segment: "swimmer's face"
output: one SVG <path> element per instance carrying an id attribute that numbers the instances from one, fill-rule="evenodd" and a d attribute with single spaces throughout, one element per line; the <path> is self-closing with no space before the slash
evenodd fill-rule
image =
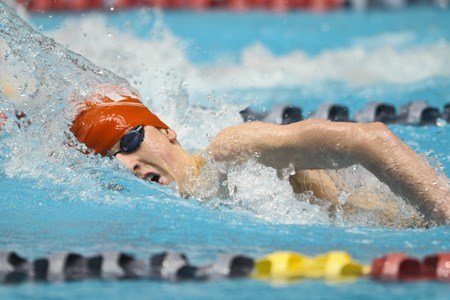
<path id="1" fill-rule="evenodd" d="M 179 171 L 183 169 L 182 162 L 175 149 L 177 144 L 176 137 L 176 133 L 170 129 L 160 129 L 150 126 L 145 126 L 143 130 L 144 137 L 137 149 L 129 153 L 121 152 L 120 145 L 120 141 L 114 145 L 110 152 L 115 154 L 114 157 L 123 163 L 138 177 L 145 180 L 156 182 L 163 185 L 167 185 L 173 181 L 179 182 L 183 176 Z"/>

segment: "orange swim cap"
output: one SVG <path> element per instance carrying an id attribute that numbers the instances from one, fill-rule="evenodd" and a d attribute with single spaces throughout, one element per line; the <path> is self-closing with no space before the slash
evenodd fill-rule
<path id="1" fill-rule="evenodd" d="M 75 118 L 70 129 L 76 138 L 83 143 L 96 154 L 106 155 L 111 148 L 131 129 L 139 125 L 152 126 L 159 128 L 168 129 L 169 127 L 164 123 L 154 114 L 139 100 L 137 95 L 119 87 L 108 86 L 108 89 L 100 88 L 101 92 L 90 97 L 83 105 L 82 109 Z"/>

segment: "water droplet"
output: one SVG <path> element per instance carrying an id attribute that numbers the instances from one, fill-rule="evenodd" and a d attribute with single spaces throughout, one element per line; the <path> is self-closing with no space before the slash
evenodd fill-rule
<path id="1" fill-rule="evenodd" d="M 51 16 L 50 14 L 48 17 L 49 20 L 52 20 L 53 18 L 52 14 Z"/>
<path id="2" fill-rule="evenodd" d="M 447 125 L 447 124 L 446 120 L 442 118 L 438 118 L 436 121 L 436 125 L 439 127 L 443 127 Z"/>
<path id="3" fill-rule="evenodd" d="M 116 9 L 113 7 L 114 6 L 110 7 L 110 11 L 114 11 Z"/>

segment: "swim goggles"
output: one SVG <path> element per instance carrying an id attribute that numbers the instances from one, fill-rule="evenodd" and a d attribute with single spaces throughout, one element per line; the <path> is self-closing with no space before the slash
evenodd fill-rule
<path id="1" fill-rule="evenodd" d="M 143 125 L 138 125 L 140 126 L 135 127 L 129 131 L 121 138 L 119 146 L 120 146 L 120 150 L 113 153 L 108 152 L 107 156 L 111 158 L 115 157 L 117 154 L 122 153 L 131 153 L 135 151 L 139 148 L 141 144 L 144 139 L 144 134 L 145 130 Z"/>

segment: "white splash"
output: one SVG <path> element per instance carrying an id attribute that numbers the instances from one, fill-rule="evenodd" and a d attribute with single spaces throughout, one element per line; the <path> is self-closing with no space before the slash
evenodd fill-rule
<path id="1" fill-rule="evenodd" d="M 105 19 L 99 15 L 88 15 L 83 18 L 70 19 L 58 30 L 45 33 L 72 50 L 85 56 L 96 64 L 128 79 L 142 94 L 146 103 L 169 124 L 178 131 L 181 140 L 191 149 L 192 131 L 201 126 L 196 132 L 206 132 L 210 135 L 215 135 L 220 128 L 241 122 L 238 112 L 255 99 L 228 99 L 226 95 L 241 90 L 261 89 L 266 90 L 288 88 L 302 88 L 302 93 L 319 98 L 326 98 L 332 92 L 323 87 L 323 83 L 333 81 L 355 87 L 372 86 L 377 83 L 408 84 L 442 76 L 450 76 L 450 69 L 446 67 L 450 59 L 450 42 L 443 40 L 422 46 L 407 47 L 415 38 L 413 33 L 407 32 L 392 34 L 388 33 L 370 38 L 357 40 L 352 47 L 325 51 L 315 56 L 310 56 L 299 50 L 280 56 L 275 55 L 263 45 L 256 44 L 244 50 L 239 63 L 218 63 L 206 66 L 193 64 L 187 59 L 185 42 L 171 33 L 163 24 L 163 15 L 153 14 L 148 18 L 156 18 L 155 24 L 147 38 L 142 39 L 106 24 Z M 208 143 L 208 138 L 203 138 L 192 144 L 203 147 Z M 214 113 L 205 108 L 218 110 L 222 113 Z"/>
<path id="2" fill-rule="evenodd" d="M 80 198 L 108 202 L 121 201 L 113 189 L 122 185 L 109 184 L 110 177 L 118 177 L 118 182 L 130 180 L 131 175 L 113 175 L 120 166 L 106 160 L 75 154 L 64 142 L 67 137 L 62 130 L 67 124 L 61 112 L 61 105 L 67 102 L 73 93 L 84 94 L 94 82 L 112 81 L 127 84 L 124 80 L 108 71 L 127 79 L 141 94 L 145 103 L 177 131 L 182 144 L 193 151 L 203 148 L 221 128 L 241 122 L 238 111 L 246 106 L 245 101 L 229 104 L 225 92 L 257 88 L 266 89 L 300 87 L 316 94 L 325 92 L 316 86 L 326 81 L 339 81 L 352 86 L 363 86 L 383 82 L 398 84 L 409 83 L 439 76 L 450 76 L 450 69 L 446 67 L 450 57 L 450 45 L 446 40 L 420 47 L 402 48 L 378 42 L 376 48 L 370 40 L 361 41 L 350 48 L 326 51 L 311 57 L 300 50 L 281 56 L 274 55 L 263 45 L 255 44 L 242 53 L 240 62 L 205 66 L 194 65 L 188 60 L 183 40 L 174 36 L 159 20 L 146 40 L 108 26 L 101 16 L 89 15 L 84 18 L 71 19 L 57 31 L 45 33 L 59 43 L 92 61 L 96 65 L 91 65 L 81 57 L 69 53 L 44 39 L 44 49 L 38 42 L 28 51 L 24 49 L 17 64 L 0 64 L 2 74 L 18 74 L 22 70 L 31 70 L 30 75 L 1 77 L 4 82 L 9 84 L 17 99 L 16 105 L 37 109 L 31 113 L 33 123 L 42 125 L 19 131 L 11 122 L 7 131 L 16 133 L 7 139 L 9 155 L 3 164 L 8 176 L 30 176 L 34 178 L 44 177 L 52 181 L 61 193 L 79 193 L 79 187 L 84 186 Z M 334 223 L 340 225 L 382 224 L 378 211 L 352 206 L 354 210 L 363 211 L 358 218 L 349 218 L 338 208 L 331 213 L 314 203 L 310 195 L 297 196 L 293 193 L 286 178 L 279 178 L 274 170 L 256 164 L 249 164 L 231 171 L 227 180 L 228 199 L 216 199 L 206 204 L 216 208 L 224 206 L 236 211 L 250 213 L 264 220 L 275 223 Z M 402 219 L 415 218 L 414 211 L 397 199 L 378 182 L 371 184 L 372 177 L 363 170 L 349 169 L 337 174 L 349 180 L 360 180 L 374 192 L 392 199 Z M 400 45 L 414 38 L 406 33 L 398 36 L 374 37 L 374 40 L 397 41 Z M 357 182 L 351 185 L 351 193 L 343 188 L 342 206 L 362 184 Z M 3 43 L 0 47 L 4 57 L 15 50 Z M 11 110 L 2 98 L 0 108 Z M 122 201 L 133 201 L 136 195 L 131 195 Z M 400 226 L 394 218 L 389 225 Z M 44 84 L 41 92 L 36 90 L 36 86 Z M 36 62 L 50 62 L 51 67 Z M 61 61 L 55 61 L 55 50 Z M 57 101 L 48 101 L 57 94 Z M 106 200 L 98 198 L 99 192 Z M 43 141 L 43 134 L 49 137 Z"/>

